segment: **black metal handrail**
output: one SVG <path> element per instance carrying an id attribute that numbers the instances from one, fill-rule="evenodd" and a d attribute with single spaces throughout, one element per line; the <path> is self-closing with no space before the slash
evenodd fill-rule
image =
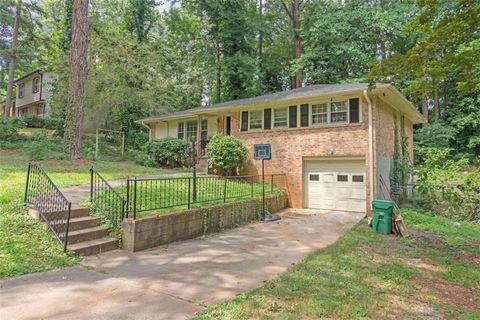
<path id="1" fill-rule="evenodd" d="M 95 207 L 102 211 L 115 229 L 120 227 L 125 215 L 126 200 L 92 167 L 90 170 L 90 202 L 95 205 Z"/>
<path id="2" fill-rule="evenodd" d="M 174 207 L 183 206 L 190 208 L 194 203 L 225 202 L 230 199 L 254 197 L 263 193 L 262 176 L 220 176 L 198 177 L 195 179 L 191 177 L 155 178 L 143 177 L 127 178 L 126 195 L 126 217 L 132 217 L 136 220 L 136 214 L 140 212 L 156 210 Z M 285 178 L 285 174 L 274 174 L 265 176 L 266 193 L 273 193 L 275 187 L 281 185 L 275 180 L 279 177 Z"/>
<path id="3" fill-rule="evenodd" d="M 48 175 L 44 169 L 37 164 L 29 162 L 28 166 L 27 177 L 24 202 L 29 206 L 35 209 L 39 212 L 41 218 L 47 225 L 54 235 L 57 240 L 62 244 L 64 252 L 66 251 L 68 242 L 68 236 L 71 211 L 71 203 L 58 188 Z"/>

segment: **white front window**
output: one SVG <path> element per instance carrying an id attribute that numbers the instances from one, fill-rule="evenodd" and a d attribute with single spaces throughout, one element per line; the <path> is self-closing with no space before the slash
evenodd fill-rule
<path id="1" fill-rule="evenodd" d="M 287 114 L 288 116 L 287 108 L 279 108 L 277 109 L 273 109 L 274 115 L 274 123 L 273 127 L 275 128 L 282 127 L 287 127 Z"/>
<path id="2" fill-rule="evenodd" d="M 262 129 L 263 125 L 262 127 L 263 110 L 257 110 L 253 111 L 250 111 L 249 115 L 249 128 L 250 130 L 255 129 Z"/>
<path id="3" fill-rule="evenodd" d="M 333 123 L 346 123 L 348 120 L 348 102 L 346 101 L 340 101 L 336 102 L 332 102 L 331 105 L 331 118 L 330 122 Z"/>
<path id="4" fill-rule="evenodd" d="M 328 123 L 328 104 L 324 103 L 325 104 L 318 104 L 312 105 L 311 121 L 312 125 L 320 124 L 324 124 Z"/>

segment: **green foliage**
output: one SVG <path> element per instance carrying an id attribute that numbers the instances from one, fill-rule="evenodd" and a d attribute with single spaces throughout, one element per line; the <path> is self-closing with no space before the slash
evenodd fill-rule
<path id="1" fill-rule="evenodd" d="M 424 148 L 419 150 L 424 163 L 417 168 L 417 177 L 416 186 L 423 197 L 423 205 L 437 214 L 457 219 L 472 221 L 480 221 L 480 168 L 473 169 L 471 172 L 465 170 L 468 168 L 468 159 L 464 158 L 457 160 L 449 159 L 450 149 Z"/>
<path id="2" fill-rule="evenodd" d="M 49 137 L 45 131 L 38 131 L 33 134 L 29 142 L 25 147 L 29 160 L 39 161 L 47 159 L 65 159 L 65 156 L 62 150 L 62 139 L 59 137 Z"/>
<path id="3" fill-rule="evenodd" d="M 155 160 L 159 165 L 164 166 L 176 167 L 185 165 L 185 164 L 189 157 L 189 153 L 188 149 L 189 145 L 186 140 L 171 137 L 167 137 L 159 140 L 153 140 L 147 143 L 145 149 L 148 154 L 154 157 Z"/>
<path id="4" fill-rule="evenodd" d="M 420 147 L 449 148 L 451 142 L 454 137 L 455 133 L 454 129 L 448 125 L 444 123 L 435 123 L 425 127 L 423 127 L 415 131 L 414 138 L 415 145 Z"/>
<path id="5" fill-rule="evenodd" d="M 21 137 L 18 133 L 18 129 L 24 127 L 24 124 L 15 120 L 11 119 L 7 119 L 1 118 L 0 121 L 0 143 L 3 142 L 3 143 L 8 142 L 13 142 L 17 141 L 21 139 Z"/>
<path id="6" fill-rule="evenodd" d="M 58 125 L 58 119 L 48 116 L 28 115 L 22 118 L 24 119 L 22 120 L 26 123 L 26 127 L 31 128 L 36 128 L 55 129 Z"/>
<path id="7" fill-rule="evenodd" d="M 224 174 L 229 175 L 236 174 L 236 170 L 242 168 L 247 158 L 248 152 L 246 148 L 240 140 L 231 136 L 226 136 L 218 134 L 211 139 L 207 146 L 209 157 L 209 162 L 215 167 L 221 170 Z"/>
<path id="8" fill-rule="evenodd" d="M 312 1 L 307 14 L 304 17 L 304 53 L 300 61 L 306 72 L 309 83 L 336 83 L 348 80 L 361 79 L 368 73 L 371 63 L 387 57 L 392 52 L 398 52 L 409 46 L 413 39 L 412 35 L 403 33 L 402 30 L 417 12 L 414 1 L 401 1 L 390 0 L 381 2 L 361 1 Z"/>

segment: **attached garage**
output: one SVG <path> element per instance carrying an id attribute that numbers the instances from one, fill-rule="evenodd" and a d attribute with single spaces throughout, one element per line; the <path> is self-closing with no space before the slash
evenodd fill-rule
<path id="1" fill-rule="evenodd" d="M 304 173 L 305 207 L 315 209 L 319 209 L 360 212 L 365 212 L 366 208 L 366 187 L 365 164 L 365 159 L 309 159 L 304 161 Z"/>

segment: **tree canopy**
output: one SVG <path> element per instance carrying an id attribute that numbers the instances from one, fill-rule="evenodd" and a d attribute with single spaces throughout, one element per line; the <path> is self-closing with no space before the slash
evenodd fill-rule
<path id="1" fill-rule="evenodd" d="M 480 2 L 468 0 L 344 0 L 164 0 L 91 0 L 89 6 L 90 33 L 88 55 L 88 75 L 86 89 L 86 108 L 99 110 L 108 115 L 108 125 L 127 131 L 138 130 L 133 122 L 140 117 L 273 92 L 310 84 L 367 81 L 393 82 L 430 120 L 448 132 L 448 146 L 473 156 L 480 155 L 479 125 L 480 59 Z M 72 33 L 72 0 L 25 0 L 19 31 L 16 77 L 39 68 L 57 73 L 57 80 L 53 104 L 56 114 L 64 114 L 68 99 L 68 59 Z M 0 3 L 1 30 L 0 43 L 0 101 L 5 96 L 15 0 L 7 0 Z M 425 129 L 417 136 L 426 138 L 441 131 Z"/>

